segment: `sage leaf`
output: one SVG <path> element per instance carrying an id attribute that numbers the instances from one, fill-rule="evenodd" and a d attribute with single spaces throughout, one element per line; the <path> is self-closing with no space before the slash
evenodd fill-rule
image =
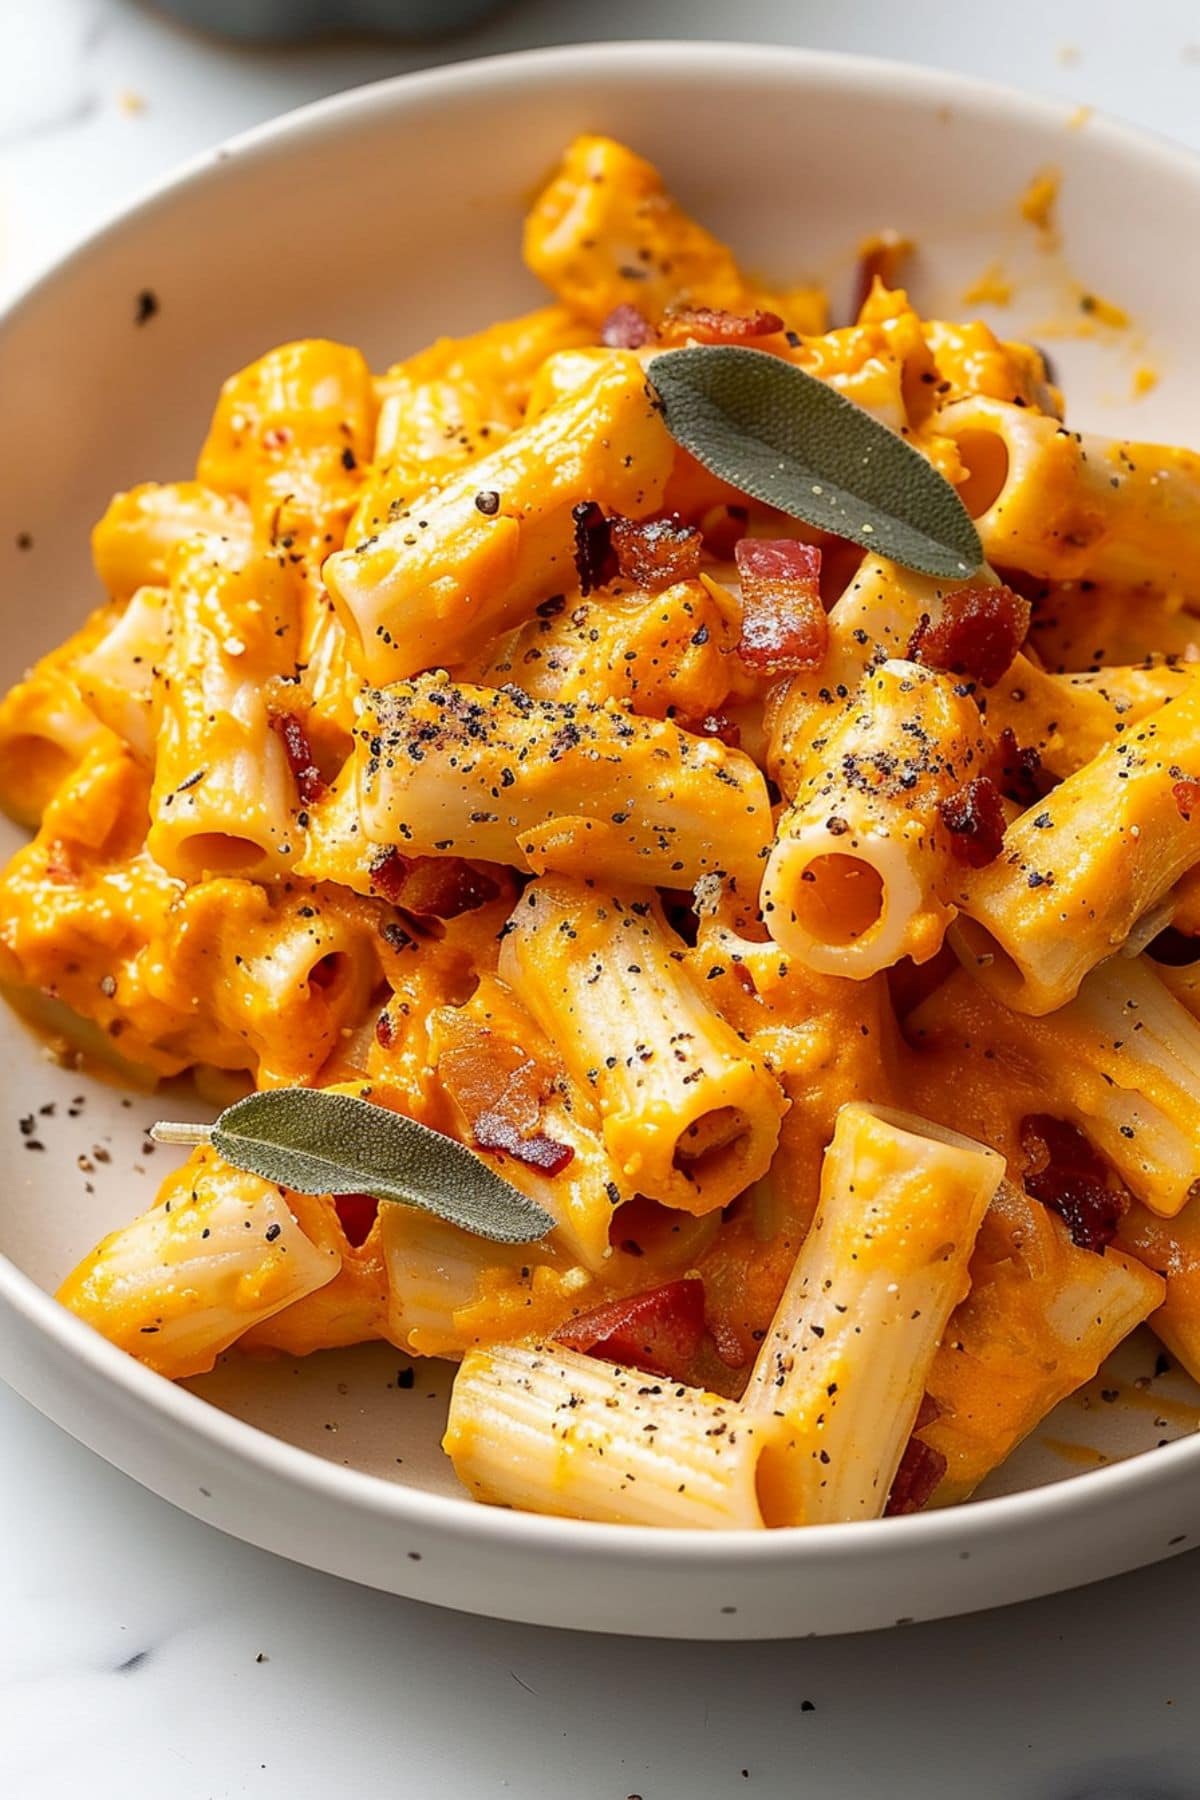
<path id="1" fill-rule="evenodd" d="M 667 430 L 707 469 L 755 499 L 917 571 L 946 579 L 967 578 L 984 560 L 976 528 L 953 486 L 913 447 L 831 386 L 774 355 L 734 346 L 691 346 L 658 354 L 648 362 L 648 379 L 662 402 Z"/>
<path id="2" fill-rule="evenodd" d="M 504 1180 L 462 1144 L 405 1116 L 351 1095 L 301 1088 L 285 1088 L 252 1093 L 227 1108 L 207 1131 L 199 1127 L 221 1156 L 236 1167 L 302 1194 L 368 1193 L 380 1201 L 405 1204 L 433 1214 L 474 1235 L 502 1243 L 530 1242 L 544 1237 L 556 1225 L 551 1215 Z"/>

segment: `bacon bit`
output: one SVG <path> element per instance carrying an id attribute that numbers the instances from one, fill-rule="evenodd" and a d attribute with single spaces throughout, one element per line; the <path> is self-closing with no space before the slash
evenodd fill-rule
<path id="1" fill-rule="evenodd" d="M 992 779 L 983 775 L 966 783 L 942 802 L 939 810 L 943 822 L 951 835 L 951 849 L 957 858 L 976 870 L 991 862 L 1000 852 L 1006 827 L 1006 820 L 1001 793 Z"/>
<path id="2" fill-rule="evenodd" d="M 713 507 L 701 517 L 700 526 L 705 548 L 716 560 L 725 561 L 734 558 L 736 545 L 746 534 L 750 510 L 744 505 L 730 503 Z"/>
<path id="3" fill-rule="evenodd" d="M 1172 795 L 1181 818 L 1189 823 L 1193 812 L 1200 809 L 1200 781 L 1188 777 L 1176 781 L 1172 787 Z"/>
<path id="4" fill-rule="evenodd" d="M 334 1196 L 334 1206 L 344 1234 L 352 1247 L 360 1247 L 366 1240 L 375 1222 L 378 1210 L 378 1202 L 374 1196 L 365 1193 Z"/>
<path id="5" fill-rule="evenodd" d="M 601 342 L 606 347 L 631 350 L 642 348 L 652 340 L 655 334 L 652 326 L 635 305 L 626 303 L 617 306 L 604 321 L 600 329 Z"/>
<path id="6" fill-rule="evenodd" d="M 583 598 L 611 581 L 617 573 L 617 562 L 612 543 L 611 523 L 596 501 L 582 501 L 571 510 L 574 528 L 574 561 Z"/>
<path id="7" fill-rule="evenodd" d="M 735 546 L 735 559 L 741 581 L 742 601 L 742 630 L 737 649 L 740 660 L 750 670 L 774 675 L 792 673 L 816 666 L 823 660 L 828 645 L 828 624 L 819 594 L 820 549 L 791 539 L 767 540 L 744 538 Z"/>
<path id="8" fill-rule="evenodd" d="M 443 1089 L 460 1113 L 478 1148 L 503 1153 L 552 1177 L 572 1162 L 574 1149 L 553 1139 L 542 1130 L 543 1095 L 548 1084 L 548 1073 L 521 1047 L 474 1020 L 451 1015 L 440 1027 L 442 1042 L 437 1058 L 437 1077 Z"/>
<path id="9" fill-rule="evenodd" d="M 279 738 L 302 805 L 309 806 L 317 804 L 329 791 L 315 763 L 305 728 L 299 716 L 290 712 L 271 712 L 268 716 L 269 727 Z"/>
<path id="10" fill-rule="evenodd" d="M 659 325 L 659 337 L 664 343 L 698 342 L 706 344 L 738 344 L 748 340 L 776 334 L 784 330 L 784 321 L 775 313 L 762 309 L 743 315 L 712 308 L 685 308 L 668 311 Z"/>
<path id="11" fill-rule="evenodd" d="M 918 1512 L 926 1506 L 945 1476 L 948 1465 L 945 1454 L 913 1435 L 909 1440 L 897 1469 L 885 1509 L 885 1516 L 898 1516 Z"/>
<path id="12" fill-rule="evenodd" d="M 711 713 L 701 718 L 679 717 L 674 721 L 682 729 L 696 735 L 717 739 L 730 748 L 739 748 L 741 741 L 740 725 L 722 713 Z"/>
<path id="13" fill-rule="evenodd" d="M 557 1333 L 557 1340 L 566 1347 L 597 1358 L 675 1379 L 688 1379 L 705 1330 L 703 1281 L 691 1276 L 631 1297 L 609 1301 L 575 1319 Z"/>
<path id="14" fill-rule="evenodd" d="M 864 241 L 860 248 L 849 324 L 855 323 L 873 290 L 877 277 L 888 290 L 898 287 L 904 263 L 913 251 L 912 241 L 889 229 Z"/>
<path id="15" fill-rule="evenodd" d="M 394 905 L 419 916 L 451 919 L 486 904 L 500 893 L 499 883 L 484 870 L 457 857 L 420 857 L 410 860 L 393 848 L 383 852 L 370 867 L 371 888 L 381 897 Z"/>
<path id="16" fill-rule="evenodd" d="M 612 543 L 620 575 L 641 587 L 653 589 L 696 578 L 701 566 L 702 541 L 698 528 L 684 524 L 678 517 L 639 522 L 617 515 L 610 522 Z"/>
<path id="17" fill-rule="evenodd" d="M 987 772 L 1004 796 L 1022 807 L 1027 807 L 1044 798 L 1059 784 L 1062 779 L 1043 767 L 1040 755 L 1035 746 L 1020 747 L 1012 727 L 1003 727 Z"/>
<path id="18" fill-rule="evenodd" d="M 1075 1245 L 1101 1255 L 1114 1238 L 1130 1201 L 1125 1193 L 1108 1185 L 1110 1169 L 1082 1133 L 1071 1124 L 1048 1115 L 1034 1114 L 1022 1119 L 1019 1138 L 1028 1163 L 1023 1180 L 1026 1193 L 1060 1215 Z"/>
<path id="19" fill-rule="evenodd" d="M 924 614 L 907 647 L 907 657 L 940 671 L 967 677 L 991 688 L 1009 668 L 1029 629 L 1030 603 L 1006 586 L 959 589 L 946 597 L 942 617 L 935 626 Z"/>
<path id="20" fill-rule="evenodd" d="M 575 1153 L 573 1147 L 556 1141 L 540 1131 L 524 1138 L 513 1122 L 497 1111 L 487 1111 L 473 1122 L 472 1133 L 477 1148 L 508 1154 L 518 1161 L 552 1176 L 561 1173 L 572 1161 Z"/>

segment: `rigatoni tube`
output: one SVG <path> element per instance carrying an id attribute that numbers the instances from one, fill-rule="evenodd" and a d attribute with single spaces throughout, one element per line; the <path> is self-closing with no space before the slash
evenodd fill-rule
<path id="1" fill-rule="evenodd" d="M 1010 1006 L 1035 1015 L 1048 1013 L 1070 1001 L 1087 972 L 1123 946 L 1138 922 L 1162 902 L 1183 874 L 1200 861 L 1200 807 L 1185 800 L 1193 775 L 1199 774 L 1200 680 L 1194 675 L 1184 693 L 1164 703 L 1009 825 L 1000 857 L 963 880 L 962 917 L 954 929 L 955 948 L 968 968 Z"/>
<path id="2" fill-rule="evenodd" d="M 444 1447 L 464 1485 L 480 1500 L 542 1513 L 619 1523 L 686 1528 L 761 1528 L 756 1490 L 756 1466 L 763 1435 L 762 1423 L 743 1416 L 736 1404 L 701 1391 L 652 1380 L 636 1370 L 617 1367 L 550 1344 L 497 1346 L 466 1355 L 455 1380 Z"/>
<path id="3" fill-rule="evenodd" d="M 1161 1303 L 1163 1280 L 1111 1246 L 1103 1255 L 1075 1246 L 1057 1217 L 1006 1181 L 1000 1184 L 980 1229 L 970 1267 L 971 1290 L 953 1313 L 930 1368 L 926 1387 L 938 1410 L 933 1421 L 919 1430 L 920 1439 L 945 1459 L 946 1468 L 932 1499 L 936 1506 L 962 1501 L 1059 1402 L 1093 1377 L 1109 1353 Z"/>
<path id="4" fill-rule="evenodd" d="M 126 742 L 148 764 L 155 759 L 154 703 L 155 679 L 167 647 L 167 590 L 145 585 L 134 593 L 125 609 L 102 638 L 79 658 L 74 671 L 80 692 L 98 718 Z"/>
<path id="5" fill-rule="evenodd" d="M 996 1078 L 1043 1096 L 1044 1109 L 1059 1113 L 1083 1130 L 1134 1193 L 1156 1212 L 1169 1217 L 1180 1210 L 1200 1176 L 1200 1025 L 1168 989 L 1147 959 L 1118 957 L 1089 974 L 1072 1002 L 1046 1017 L 1031 1017 L 1014 1012 L 959 970 L 908 1016 L 907 1030 L 918 1046 L 944 1050 L 986 1044 L 993 1053 Z"/>
<path id="6" fill-rule="evenodd" d="M 165 1182 L 156 1205 L 128 1226 L 103 1239 L 59 1288 L 58 1300 L 112 1342 L 161 1374 L 177 1379 L 208 1371 L 217 1357 L 251 1327 L 334 1279 L 341 1263 L 335 1242 L 310 1239 L 296 1219 L 283 1192 L 277 1186 L 229 1166 L 210 1149 L 200 1148 Z"/>
<path id="7" fill-rule="evenodd" d="M 361 668 L 371 682 L 397 681 L 432 666 L 459 664 L 489 638 L 524 619 L 538 598 L 571 585 L 577 505 L 591 502 L 632 517 L 644 517 L 658 508 L 675 449 L 647 390 L 641 365 L 634 355 L 614 351 L 598 368 L 594 378 L 515 433 L 493 453 L 468 465 L 357 545 L 329 558 L 323 576 L 340 609 Z"/>
<path id="8" fill-rule="evenodd" d="M 712 739 L 699 738 L 668 722 L 631 716 L 617 706 L 533 700 L 516 688 L 497 690 L 461 685 L 433 675 L 367 694 L 356 737 L 356 770 L 362 824 L 368 838 L 410 854 L 464 855 L 530 869 L 585 873 L 602 864 L 614 881 L 680 887 L 719 869 L 735 875 L 751 890 L 756 886 L 770 831 L 770 806 L 764 778 L 748 757 Z"/>
<path id="9" fill-rule="evenodd" d="M 82 695 L 76 677 L 77 661 L 99 642 L 120 616 L 116 606 L 99 607 L 65 643 L 43 657 L 0 700 L 0 806 L 16 822 L 36 830 L 56 791 L 80 766 L 89 751 L 106 743 L 115 750 L 116 743 Z"/>
<path id="10" fill-rule="evenodd" d="M 973 395 L 939 411 L 936 431 L 954 440 L 966 472 L 958 492 L 976 522 L 987 561 L 1048 579 L 1131 582 L 1200 598 L 1200 457 L 1190 451 L 1083 435 L 1066 429 L 1056 418 L 995 399 Z"/>
<path id="11" fill-rule="evenodd" d="M 943 803 L 984 768 L 987 742 L 976 706 L 950 678 L 898 660 L 884 664 L 866 678 L 841 713 L 811 741 L 809 769 L 779 825 L 762 884 L 762 913 L 774 940 L 808 967 L 822 973 L 864 978 L 909 956 L 922 963 L 939 949 L 963 875 L 940 811 Z"/>
<path id="12" fill-rule="evenodd" d="M 950 1314 L 968 1289 L 968 1262 L 984 1212 L 1004 1173 L 1003 1158 L 979 1144 L 911 1115 L 853 1103 L 842 1108 L 822 1170 L 818 1210 L 755 1366 L 742 1403 L 745 1414 L 777 1428 L 762 1452 L 758 1493 L 767 1525 L 844 1521 L 881 1515 L 924 1392 L 930 1367 Z"/>
<path id="13" fill-rule="evenodd" d="M 557 1048 L 573 1077 L 597 1102 L 606 1146 L 623 1179 L 632 1189 L 673 1207 L 701 1215 L 723 1206 L 768 1171 L 786 1104 L 778 1083 L 742 1038 L 704 1000 L 687 970 L 685 946 L 668 927 L 654 894 L 549 877 L 530 884 L 518 904 L 501 950 L 499 971 Z"/>
<path id="14" fill-rule="evenodd" d="M 252 523 L 249 509 L 239 497 L 214 491 L 197 481 L 162 484 L 146 483 L 116 494 L 92 532 L 92 555 L 98 577 L 113 598 L 123 603 L 143 587 L 164 587 L 168 582 L 171 556 L 181 543 L 195 536 L 216 536 L 245 556 L 251 549 Z"/>
<path id="15" fill-rule="evenodd" d="M 168 611 L 169 643 L 160 670 L 161 722 L 147 848 L 168 871 L 192 882 L 207 874 L 258 877 L 288 869 L 295 851 L 294 787 L 283 745 L 271 728 L 264 689 L 269 677 L 295 673 L 299 607 L 295 590 L 274 558 L 262 554 L 237 567 L 221 559 L 215 539 L 194 539 L 174 553 Z"/>

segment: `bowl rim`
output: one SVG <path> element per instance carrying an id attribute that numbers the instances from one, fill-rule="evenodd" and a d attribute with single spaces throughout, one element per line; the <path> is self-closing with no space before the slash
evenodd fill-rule
<path id="1" fill-rule="evenodd" d="M 1096 1514 L 1200 1463 L 1200 1436 L 1183 1438 L 1103 1467 L 1072 1473 L 1050 1484 L 947 1508 L 897 1517 L 750 1531 L 705 1531 L 599 1523 L 482 1505 L 467 1495 L 443 1495 L 338 1465 L 236 1417 L 141 1365 L 69 1311 L 0 1253 L 0 1304 L 133 1403 L 252 1472 L 391 1523 L 429 1531 L 453 1540 L 544 1547 L 593 1563 L 614 1555 L 684 1569 L 716 1560 L 746 1568 L 854 1555 L 865 1559 L 942 1542 L 968 1548 L 994 1536 Z M 2 334 L 54 284 L 79 271 L 98 250 L 132 224 L 141 225 L 237 160 L 268 161 L 301 139 L 314 141 L 357 123 L 473 91 L 521 90 L 546 78 L 622 77 L 638 84 L 683 69 L 717 80 L 731 77 L 776 88 L 813 82 L 868 95 L 881 93 L 1029 125 L 1065 125 L 1077 110 L 1072 104 L 962 74 L 886 59 L 783 45 L 651 39 L 565 45 L 468 59 L 354 87 L 287 111 L 190 158 L 105 215 L 97 227 L 31 276 L 0 310 Z M 1087 119 L 1088 138 L 1147 166 L 1165 165 L 1200 183 L 1200 155 L 1168 139 L 1093 110 Z"/>

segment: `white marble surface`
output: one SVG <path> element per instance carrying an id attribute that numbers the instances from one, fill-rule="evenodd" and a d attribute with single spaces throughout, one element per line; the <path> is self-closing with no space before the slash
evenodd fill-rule
<path id="1" fill-rule="evenodd" d="M 1193 1697 L 1200 1670 L 1200 1554 L 1080 1593 L 978 1618 L 863 1639 L 721 1648 L 603 1640 L 470 1620 L 352 1588 L 252 1551 L 171 1510 L 83 1451 L 0 1387 L 0 1795 L 5 1800 L 170 1796 L 177 1800 L 368 1793 L 473 1800 L 509 1793 L 535 1800 L 571 1793 L 583 1800 L 713 1800 L 729 1795 L 908 1800 L 1189 1800 L 1200 1792 L 1200 1724 Z M 363 42 L 296 52 L 232 52 L 173 29 L 130 0 L 0 0 L 0 301 L 98 220 L 179 161 L 228 134 L 317 95 L 444 57 L 596 36 L 735 36 L 862 50 L 931 62 L 1099 105 L 1200 146 L 1200 12 L 1187 0 L 1018 0 L 990 9 L 961 0 L 790 0 L 731 10 L 725 0 L 529 0 L 455 44 L 420 51 Z"/>

